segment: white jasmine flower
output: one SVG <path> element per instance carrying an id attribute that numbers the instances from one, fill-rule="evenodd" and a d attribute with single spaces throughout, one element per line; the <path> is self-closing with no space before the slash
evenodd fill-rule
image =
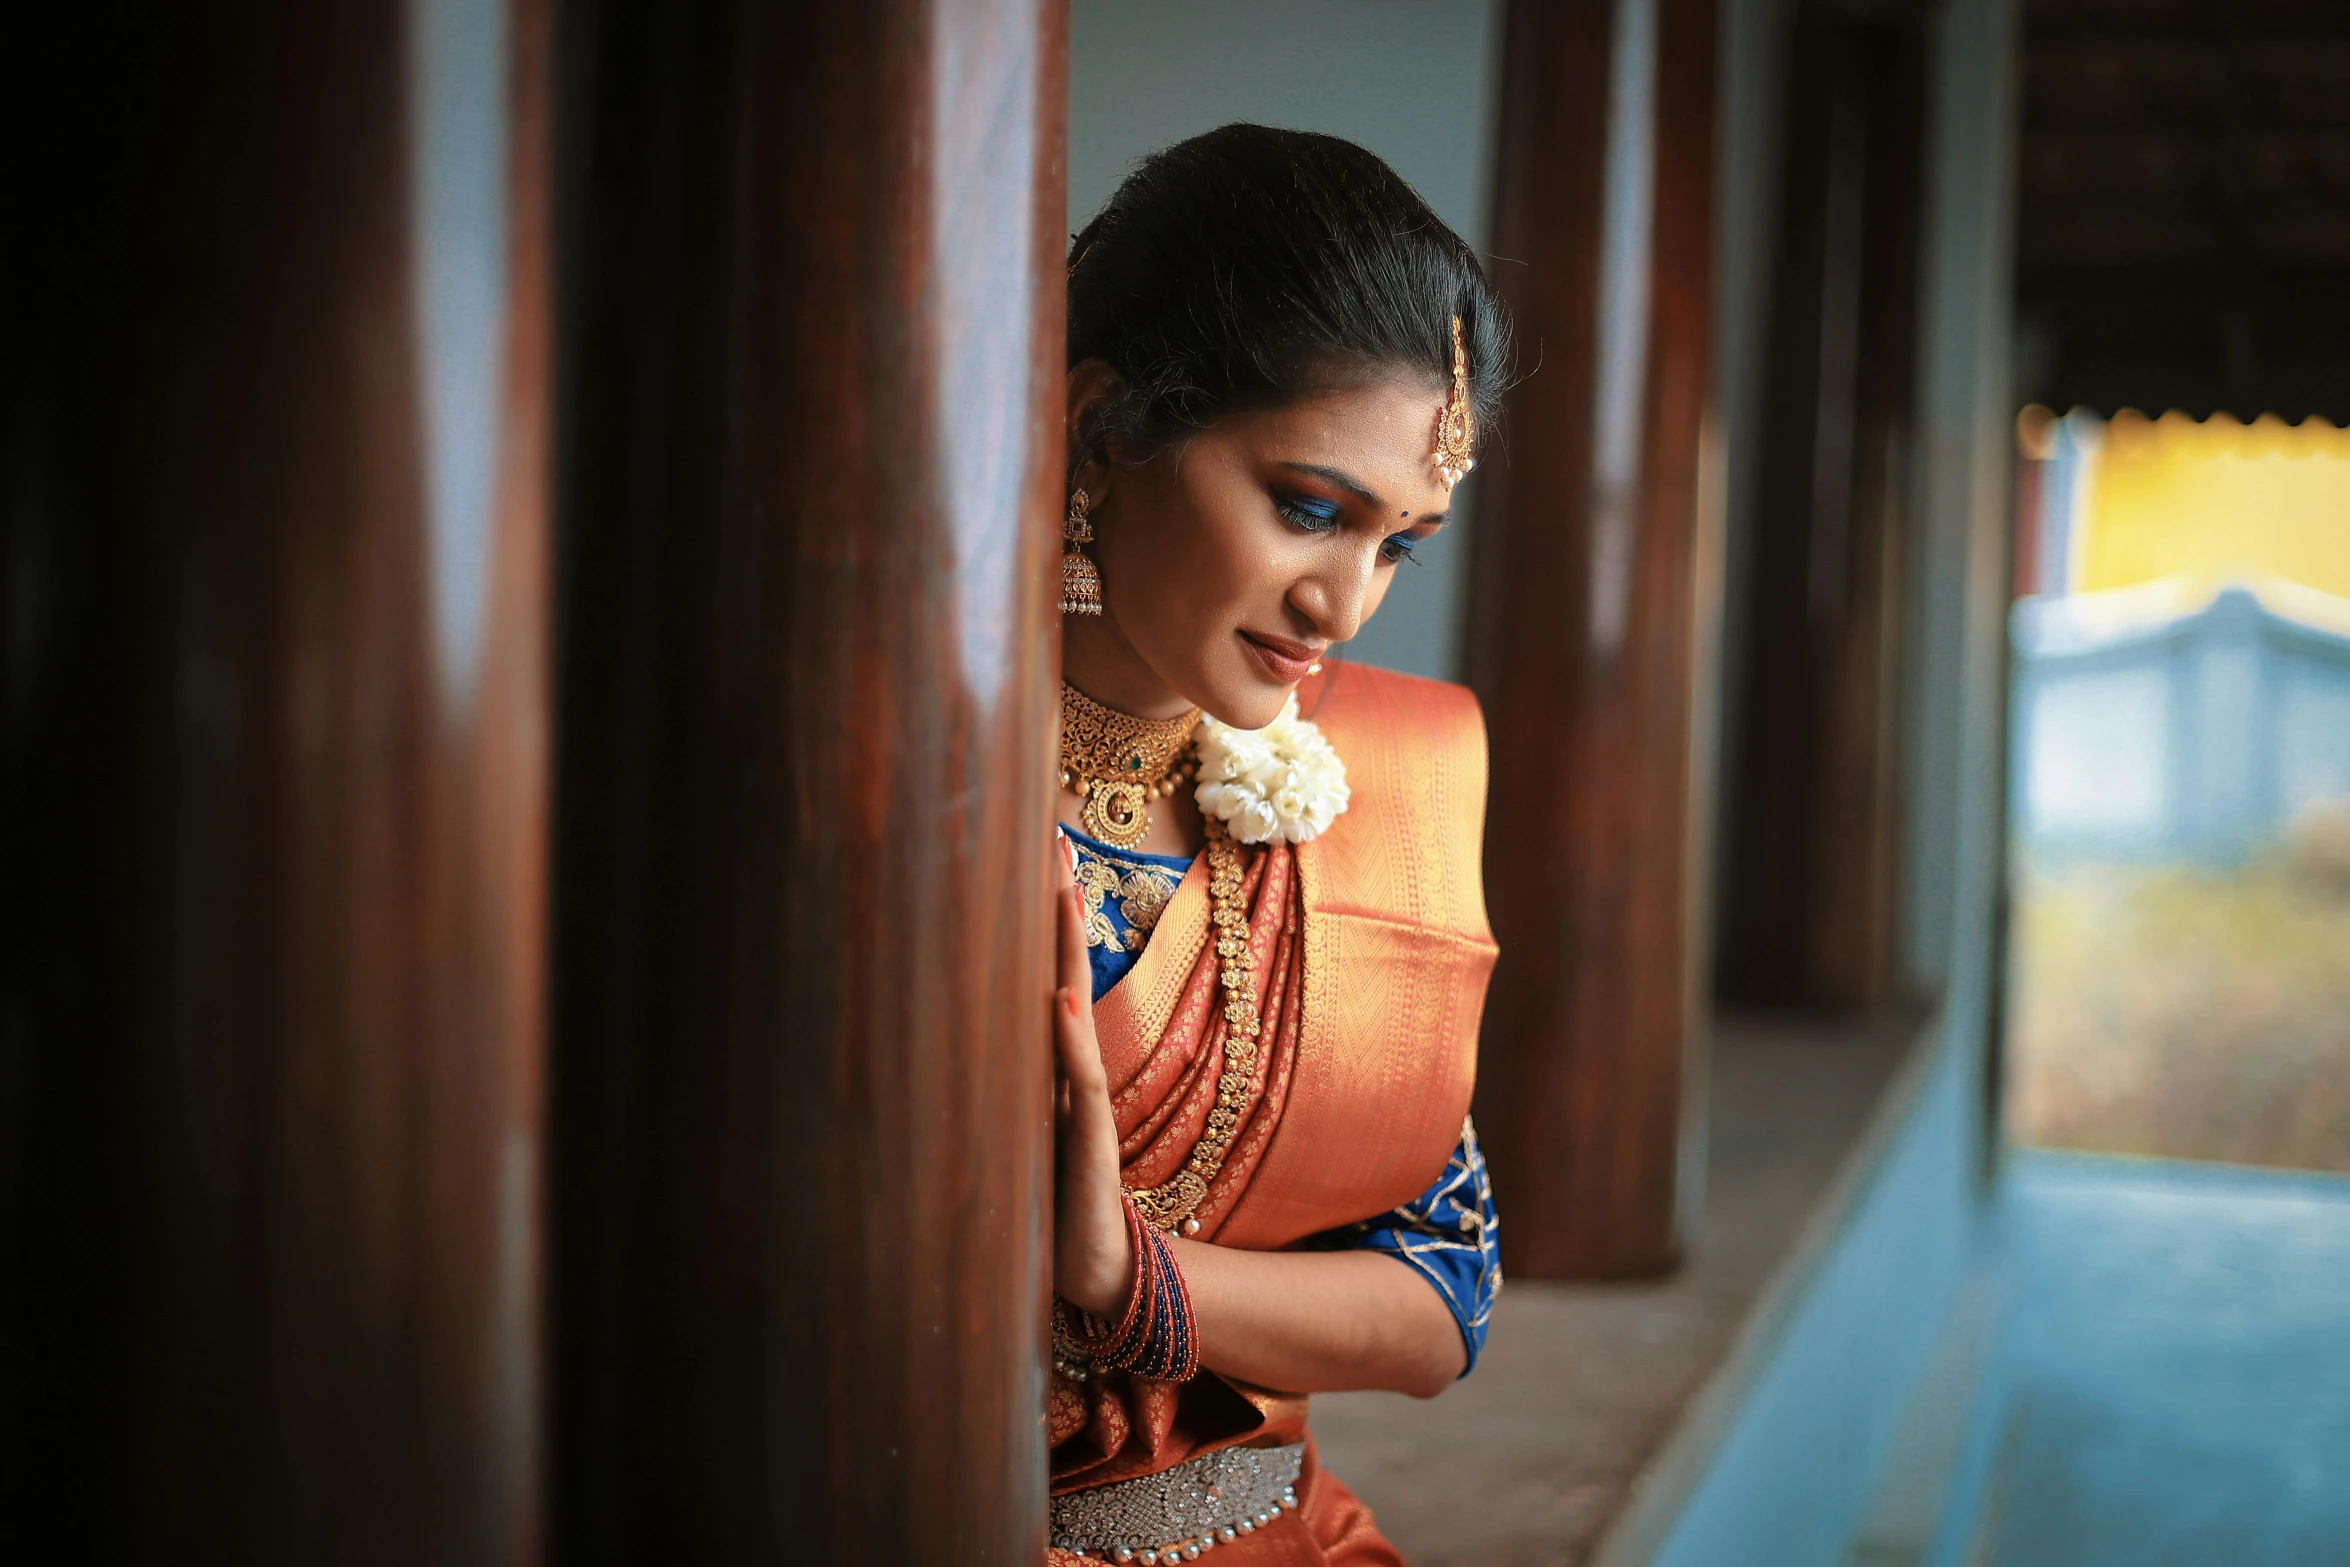
<path id="1" fill-rule="evenodd" d="M 1242 730 L 1205 717 L 1199 725 L 1199 783 L 1194 796 L 1203 811 L 1223 821 L 1235 839 L 1244 843 L 1305 842 L 1319 835 L 1350 804 L 1343 763 L 1316 725 L 1299 717 L 1293 692 L 1278 716 L 1261 730 Z"/>

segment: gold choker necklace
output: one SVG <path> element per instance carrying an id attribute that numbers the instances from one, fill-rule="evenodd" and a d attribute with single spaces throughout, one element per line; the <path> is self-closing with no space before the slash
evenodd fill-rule
<path id="1" fill-rule="evenodd" d="M 1083 795 L 1080 823 L 1087 834 L 1120 849 L 1133 849 L 1149 831 L 1149 802 L 1171 795 L 1197 766 L 1194 738 L 1200 710 L 1169 720 L 1142 720 L 1100 705 L 1064 682 L 1061 688 L 1060 784 Z"/>

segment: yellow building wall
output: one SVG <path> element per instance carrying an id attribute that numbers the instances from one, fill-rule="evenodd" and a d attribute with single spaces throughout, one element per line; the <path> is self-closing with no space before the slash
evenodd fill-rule
<path id="1" fill-rule="evenodd" d="M 2350 600 L 2350 432 L 2313 418 L 2296 427 L 2266 416 L 2247 426 L 2223 416 L 2200 422 L 2176 412 L 2154 419 L 2126 410 L 2109 422 L 2082 497 L 2074 552 L 2076 592 L 2131 587 L 2166 578 L 2182 578 L 2197 591 L 2215 591 L 2228 582 L 2280 577 Z"/>

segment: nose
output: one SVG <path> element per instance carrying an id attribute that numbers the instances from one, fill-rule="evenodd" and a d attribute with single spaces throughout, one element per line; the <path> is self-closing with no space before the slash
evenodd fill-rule
<path id="1" fill-rule="evenodd" d="M 1326 561 L 1294 583 L 1288 595 L 1289 604 L 1308 622 L 1313 636 L 1333 642 L 1343 642 L 1355 637 L 1370 610 L 1379 543 L 1372 541 L 1360 549 L 1345 551 L 1342 557 Z"/>

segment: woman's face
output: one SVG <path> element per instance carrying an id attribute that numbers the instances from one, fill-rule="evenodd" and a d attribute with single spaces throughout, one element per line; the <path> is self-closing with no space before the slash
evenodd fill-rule
<path id="1" fill-rule="evenodd" d="M 1449 496 L 1430 461 L 1445 391 L 1435 383 L 1399 378 L 1316 394 L 1277 408 L 1232 414 L 1193 438 L 1139 464 L 1088 462 L 1076 478 L 1095 501 L 1093 555 L 1102 577 L 1103 615 L 1064 618 L 1064 667 L 1072 684 L 1111 707 L 1143 717 L 1173 716 L 1192 704 L 1239 728 L 1257 728 L 1277 717 L 1287 695 L 1329 645 L 1352 638 L 1377 608 L 1414 548 L 1443 526 Z M 1071 372 L 1072 429 L 1116 384 L 1107 368 L 1090 361 Z"/>

